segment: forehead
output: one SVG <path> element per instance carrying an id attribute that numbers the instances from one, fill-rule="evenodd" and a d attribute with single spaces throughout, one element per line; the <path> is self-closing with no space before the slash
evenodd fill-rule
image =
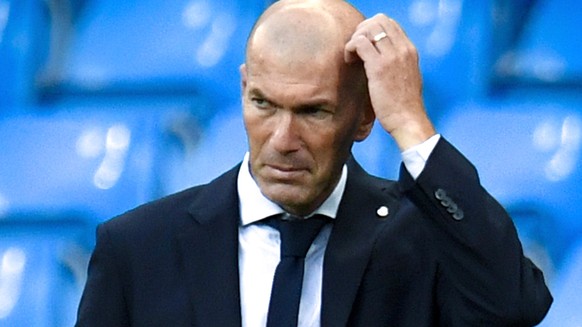
<path id="1" fill-rule="evenodd" d="M 299 97 L 306 99 L 313 98 L 317 98 L 330 102 L 337 102 L 340 83 L 340 68 L 330 60 L 317 60 L 315 57 L 308 60 L 284 60 L 275 56 L 263 54 L 247 62 L 247 83 L 251 92 L 259 92 L 265 96 L 275 98 L 282 98 L 289 97 L 295 100 Z"/>

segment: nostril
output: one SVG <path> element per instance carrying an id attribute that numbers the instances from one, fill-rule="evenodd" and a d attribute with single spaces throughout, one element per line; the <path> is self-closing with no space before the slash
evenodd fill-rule
<path id="1" fill-rule="evenodd" d="M 288 152 L 297 151 L 301 146 L 301 139 L 299 134 L 297 133 L 298 131 L 294 128 L 292 124 L 278 124 L 275 128 L 270 140 L 273 147 L 279 152 L 284 153 Z"/>

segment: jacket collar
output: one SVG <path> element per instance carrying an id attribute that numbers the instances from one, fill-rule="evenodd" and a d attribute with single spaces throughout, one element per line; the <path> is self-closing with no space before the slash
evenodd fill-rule
<path id="1" fill-rule="evenodd" d="M 195 326 L 223 326 L 228 327 L 241 325 L 238 260 L 238 224 L 240 215 L 236 187 L 236 178 L 239 165 L 204 187 L 198 187 L 199 191 L 189 209 L 192 219 L 192 223 L 187 225 L 178 236 L 183 259 L 182 263 L 183 271 L 189 289 L 193 321 Z"/>

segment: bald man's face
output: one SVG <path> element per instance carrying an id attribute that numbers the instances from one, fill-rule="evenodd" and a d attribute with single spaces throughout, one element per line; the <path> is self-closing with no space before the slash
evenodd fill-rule
<path id="1" fill-rule="evenodd" d="M 291 213 L 305 215 L 316 209 L 331 193 L 339 180 L 342 167 L 349 155 L 353 141 L 363 140 L 370 133 L 373 117 L 365 116 L 360 106 L 363 101 L 351 88 L 346 74 L 340 72 L 341 64 L 331 57 L 310 58 L 308 62 L 288 61 L 261 52 L 249 55 L 246 66 L 241 67 L 243 90 L 243 114 L 250 147 L 250 166 L 252 174 L 264 195 Z"/>

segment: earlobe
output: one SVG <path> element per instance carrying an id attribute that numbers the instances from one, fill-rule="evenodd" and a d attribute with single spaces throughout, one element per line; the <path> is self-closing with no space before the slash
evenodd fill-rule
<path id="1" fill-rule="evenodd" d="M 244 91 L 245 87 L 246 89 L 247 81 L 247 71 L 246 64 L 244 63 L 240 65 L 239 70 L 241 78 L 241 90 Z"/>
<path id="2" fill-rule="evenodd" d="M 362 119 L 355 134 L 354 139 L 356 142 L 360 142 L 366 139 L 370 134 L 374 124 L 375 120 L 375 114 L 370 105 L 365 111 L 363 115 Z"/>

